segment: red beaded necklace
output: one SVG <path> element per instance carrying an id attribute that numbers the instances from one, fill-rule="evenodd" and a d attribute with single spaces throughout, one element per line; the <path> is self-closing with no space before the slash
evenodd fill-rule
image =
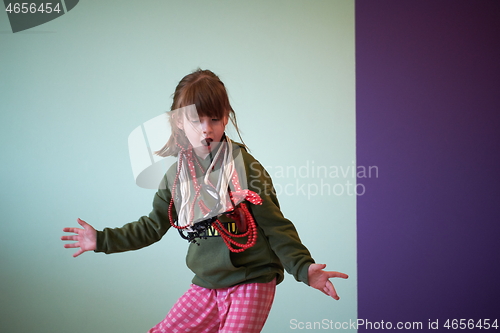
<path id="1" fill-rule="evenodd" d="M 168 211 L 171 226 L 177 229 L 182 233 L 183 230 L 193 226 L 195 204 L 200 195 L 202 187 L 197 180 L 195 169 L 195 161 L 197 166 L 205 174 L 210 171 L 203 168 L 197 159 L 193 155 L 193 149 L 190 144 L 187 148 L 177 145 L 180 149 L 179 154 L 177 172 L 171 190 L 171 198 Z M 234 170 L 231 178 L 231 182 L 235 191 L 229 192 L 230 204 L 234 209 L 223 213 L 235 221 L 237 227 L 241 234 L 236 234 L 229 231 L 218 218 L 207 219 L 204 227 L 197 227 L 198 231 L 212 226 L 217 231 L 230 251 L 236 253 L 240 253 L 253 246 L 257 240 L 257 227 L 254 219 L 246 203 L 241 201 L 246 200 L 253 204 L 262 204 L 262 200 L 258 194 L 249 190 L 242 190 L 236 170 Z M 184 159 L 187 163 L 188 171 L 194 186 L 195 193 L 189 209 L 190 213 L 189 219 L 189 223 L 183 226 L 179 226 L 173 218 L 173 214 L 174 200 L 179 182 L 179 178 L 183 165 Z M 200 210 L 205 215 L 211 211 L 201 199 L 198 202 Z M 245 243 L 238 242 L 233 238 L 242 238 L 248 237 Z M 182 236 L 191 242 L 195 242 L 193 238 Z M 233 144 L 226 138 L 227 145 Z M 225 144 L 219 149 L 227 149 Z M 207 184 L 216 190 L 211 183 Z M 224 154 L 218 154 L 219 157 Z M 204 225 L 200 222 L 199 225 Z M 240 203 L 234 207 L 239 202 Z"/>

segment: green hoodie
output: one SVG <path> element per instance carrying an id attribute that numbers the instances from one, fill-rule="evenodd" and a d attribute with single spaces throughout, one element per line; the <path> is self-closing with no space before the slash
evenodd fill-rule
<path id="1" fill-rule="evenodd" d="M 255 205 L 247 203 L 256 221 L 258 232 L 257 241 L 254 246 L 240 253 L 230 252 L 222 238 L 217 235 L 197 240 L 198 244 L 189 244 L 186 261 L 188 266 L 195 274 L 192 282 L 198 286 L 213 289 L 223 288 L 245 283 L 269 282 L 275 278 L 278 284 L 284 279 L 284 268 L 298 280 L 308 284 L 308 268 L 314 261 L 306 247 L 302 244 L 294 225 L 281 212 L 270 177 L 259 162 L 250 155 L 242 145 L 234 144 L 234 155 L 242 153 L 243 165 L 236 166 L 238 174 L 247 176 L 248 189 L 259 194 L 263 201 L 262 205 Z M 171 195 L 168 184 L 172 184 L 176 171 L 176 163 L 169 170 L 164 178 L 165 184 L 155 195 L 153 202 L 153 209 L 149 215 L 141 217 L 138 221 L 127 224 L 120 228 L 107 228 L 97 232 L 97 247 L 96 252 L 113 253 L 139 249 L 160 240 L 170 227 L 168 212 Z M 230 222 L 229 217 L 221 218 L 221 222 Z M 208 165 L 207 159 L 199 162 Z"/>

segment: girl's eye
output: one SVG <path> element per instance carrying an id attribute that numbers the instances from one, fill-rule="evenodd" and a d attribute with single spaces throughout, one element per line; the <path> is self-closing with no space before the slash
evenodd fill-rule
<path id="1" fill-rule="evenodd" d="M 212 120 L 212 121 L 217 122 L 221 119 L 215 119 L 217 118 L 213 119 Z"/>

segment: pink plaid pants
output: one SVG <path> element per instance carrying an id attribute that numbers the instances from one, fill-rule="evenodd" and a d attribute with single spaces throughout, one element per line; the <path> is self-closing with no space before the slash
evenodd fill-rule
<path id="1" fill-rule="evenodd" d="M 199 333 L 224 332 L 243 332 L 247 333 L 260 332 L 269 314 L 275 293 L 276 281 L 274 280 L 268 283 L 256 283 L 244 284 L 222 289 L 208 289 L 193 285 L 188 290 L 176 303 L 164 319 L 147 333 L 193 332 Z"/>

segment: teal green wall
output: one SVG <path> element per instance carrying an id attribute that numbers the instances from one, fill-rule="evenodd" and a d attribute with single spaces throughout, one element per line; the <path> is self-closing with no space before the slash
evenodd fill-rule
<path id="1" fill-rule="evenodd" d="M 127 137 L 134 128 L 168 109 L 175 86 L 183 76 L 198 67 L 212 69 L 226 84 L 246 142 L 255 156 L 268 168 L 277 186 L 289 190 L 279 196 L 283 211 L 295 224 L 303 240 L 317 261 L 350 275 L 350 280 L 335 283 L 342 300 L 335 301 L 287 276 L 284 283 L 278 286 L 276 299 L 264 332 L 288 332 L 291 319 L 306 322 L 326 319 L 340 322 L 356 319 L 356 196 L 347 194 L 346 182 L 355 183 L 353 174 L 322 177 L 312 176 L 313 166 L 353 168 L 355 160 L 354 1 L 130 1 L 108 2 L 83 0 L 74 9 L 57 19 L 29 30 L 12 34 L 6 13 L 0 13 L 0 101 L 1 173 L 0 273 L 1 331 L 9 332 L 144 332 L 162 319 L 176 299 L 187 289 L 192 275 L 183 262 L 187 244 L 172 231 L 160 242 L 140 251 L 111 255 L 87 253 L 75 259 L 59 239 L 65 226 L 75 226 L 79 216 L 99 229 L 109 226 L 119 226 L 149 212 L 154 191 L 135 186 L 128 154 Z M 336 184 L 343 184 L 345 192 L 340 195 L 341 185 L 335 187 L 337 194 L 325 192 Z M 290 171 L 302 171 L 301 177 L 294 178 Z M 278 172 L 287 166 L 289 175 Z"/>

